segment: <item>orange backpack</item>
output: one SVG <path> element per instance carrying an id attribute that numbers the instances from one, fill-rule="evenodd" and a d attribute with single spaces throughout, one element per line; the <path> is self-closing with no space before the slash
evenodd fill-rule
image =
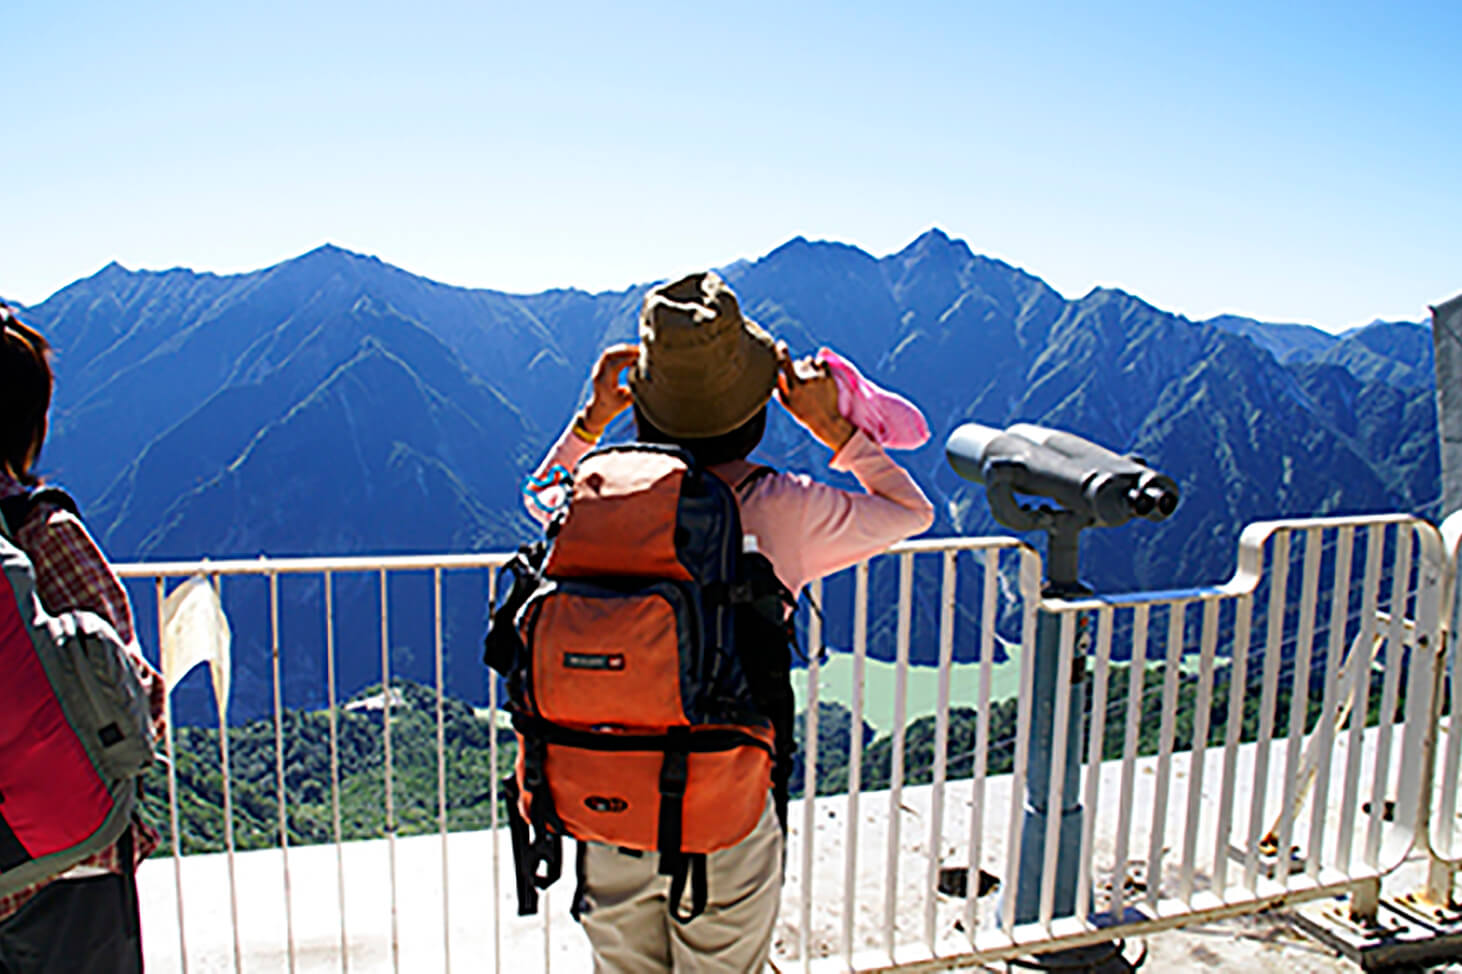
<path id="1" fill-rule="evenodd" d="M 513 576 L 513 587 L 492 616 L 484 660 L 507 678 L 509 708 L 519 743 L 516 771 L 507 785 L 521 915 L 536 912 L 537 889 L 548 887 L 561 874 L 561 835 L 660 854 L 660 873 L 671 877 L 670 915 L 685 923 L 701 913 L 707 901 L 705 854 L 737 844 L 757 826 L 775 776 L 782 783 L 791 753 L 791 696 L 787 673 L 791 633 L 784 606 L 794 604 L 764 556 L 744 551 L 736 491 L 677 447 L 631 444 L 593 450 L 575 468 L 569 500 L 550 523 L 545 540 L 523 548 L 505 571 Z M 679 909 L 688 883 L 692 895 L 689 911 Z"/>

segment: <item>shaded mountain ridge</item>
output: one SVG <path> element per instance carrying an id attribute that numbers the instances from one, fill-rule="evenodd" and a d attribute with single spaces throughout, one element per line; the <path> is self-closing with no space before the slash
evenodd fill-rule
<path id="1" fill-rule="evenodd" d="M 600 347 L 632 338 L 644 286 L 594 294 L 568 289 L 523 296 L 444 285 L 328 244 L 271 268 L 240 275 L 129 271 L 112 264 L 26 312 L 60 350 L 53 431 L 42 466 L 73 489 L 112 555 L 120 560 L 302 554 L 354 554 L 509 549 L 534 530 L 518 499 L 519 481 L 587 394 L 587 373 Z M 1194 322 L 1107 287 L 1070 301 L 1037 277 L 933 229 L 881 259 L 849 245 L 795 238 L 765 256 L 723 268 L 749 314 L 802 353 L 826 344 L 856 361 L 866 374 L 920 403 L 935 435 L 927 446 L 901 457 L 937 503 L 936 534 L 998 534 L 979 486 L 957 479 L 943 458 L 943 442 L 955 424 L 973 420 L 999 428 L 1020 420 L 1058 427 L 1144 457 L 1178 481 L 1184 500 L 1170 521 L 1088 534 L 1082 568 L 1098 591 L 1211 583 L 1228 577 L 1241 527 L 1263 518 L 1404 510 L 1433 515 L 1439 488 L 1430 337 L 1424 326 L 1390 322 L 1331 337 L 1243 319 Z M 759 458 L 781 469 L 824 471 L 828 454 L 774 406 Z M 872 625 L 876 653 L 893 627 L 894 592 L 877 576 Z M 481 668 L 465 655 L 449 667 L 449 679 L 478 683 Z M 936 625 L 935 599 L 919 599 L 915 633 Z M 469 634 L 480 622 L 480 601 L 447 626 Z M 243 685 L 265 686 L 257 671 Z"/>

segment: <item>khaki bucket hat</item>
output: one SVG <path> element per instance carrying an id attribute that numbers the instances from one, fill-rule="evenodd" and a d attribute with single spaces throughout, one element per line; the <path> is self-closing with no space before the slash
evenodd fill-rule
<path id="1" fill-rule="evenodd" d="M 778 369 L 774 340 L 764 329 L 742 315 L 735 294 L 716 273 L 705 271 L 653 289 L 645 296 L 639 327 L 640 354 L 629 383 L 637 406 L 654 426 L 673 437 L 706 438 L 730 432 L 749 420 L 770 399 Z"/>

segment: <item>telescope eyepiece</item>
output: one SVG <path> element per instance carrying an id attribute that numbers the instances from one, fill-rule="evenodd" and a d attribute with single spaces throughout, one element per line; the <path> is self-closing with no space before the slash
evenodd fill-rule
<path id="1" fill-rule="evenodd" d="M 1163 519 L 1169 516 L 1177 509 L 1178 497 L 1175 492 L 1156 486 L 1149 486 L 1144 492 L 1144 496 L 1150 496 L 1157 512 Z M 1145 512 L 1143 516 L 1148 516 Z"/>

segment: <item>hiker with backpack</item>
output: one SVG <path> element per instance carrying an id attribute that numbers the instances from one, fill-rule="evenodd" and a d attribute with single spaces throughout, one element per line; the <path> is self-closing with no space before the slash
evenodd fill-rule
<path id="1" fill-rule="evenodd" d="M 512 568 L 514 588 L 494 614 L 485 658 L 508 678 L 508 700 L 520 741 L 519 769 L 509 786 L 522 913 L 560 870 L 559 836 L 577 837 L 575 912 L 591 941 L 596 972 L 759 971 L 766 965 L 781 891 L 793 715 L 790 669 L 796 596 L 806 583 L 866 559 L 931 525 L 934 508 L 910 475 L 839 411 L 838 390 L 827 367 L 811 359 L 794 360 L 785 346 L 741 314 L 735 294 L 715 273 L 703 273 L 651 289 L 643 302 L 637 344 L 606 348 L 592 370 L 590 396 L 526 483 L 527 509 L 548 528 L 546 543 L 525 547 Z M 853 474 L 863 491 L 848 491 L 747 460 L 763 436 L 771 397 L 832 453 L 830 468 Z M 606 426 L 626 409 L 633 409 L 637 445 L 598 446 Z"/>
<path id="2" fill-rule="evenodd" d="M 42 974 L 46 972 L 125 974 L 143 969 L 134 869 L 159 843 L 158 834 L 135 816 L 136 776 L 150 760 L 164 705 L 163 680 L 138 651 L 127 593 L 62 491 L 44 486 L 33 470 L 46 435 L 53 382 L 47 341 L 0 302 L 0 559 L 4 564 L 0 601 L 0 658 L 5 690 L 0 708 L 0 974 Z"/>

